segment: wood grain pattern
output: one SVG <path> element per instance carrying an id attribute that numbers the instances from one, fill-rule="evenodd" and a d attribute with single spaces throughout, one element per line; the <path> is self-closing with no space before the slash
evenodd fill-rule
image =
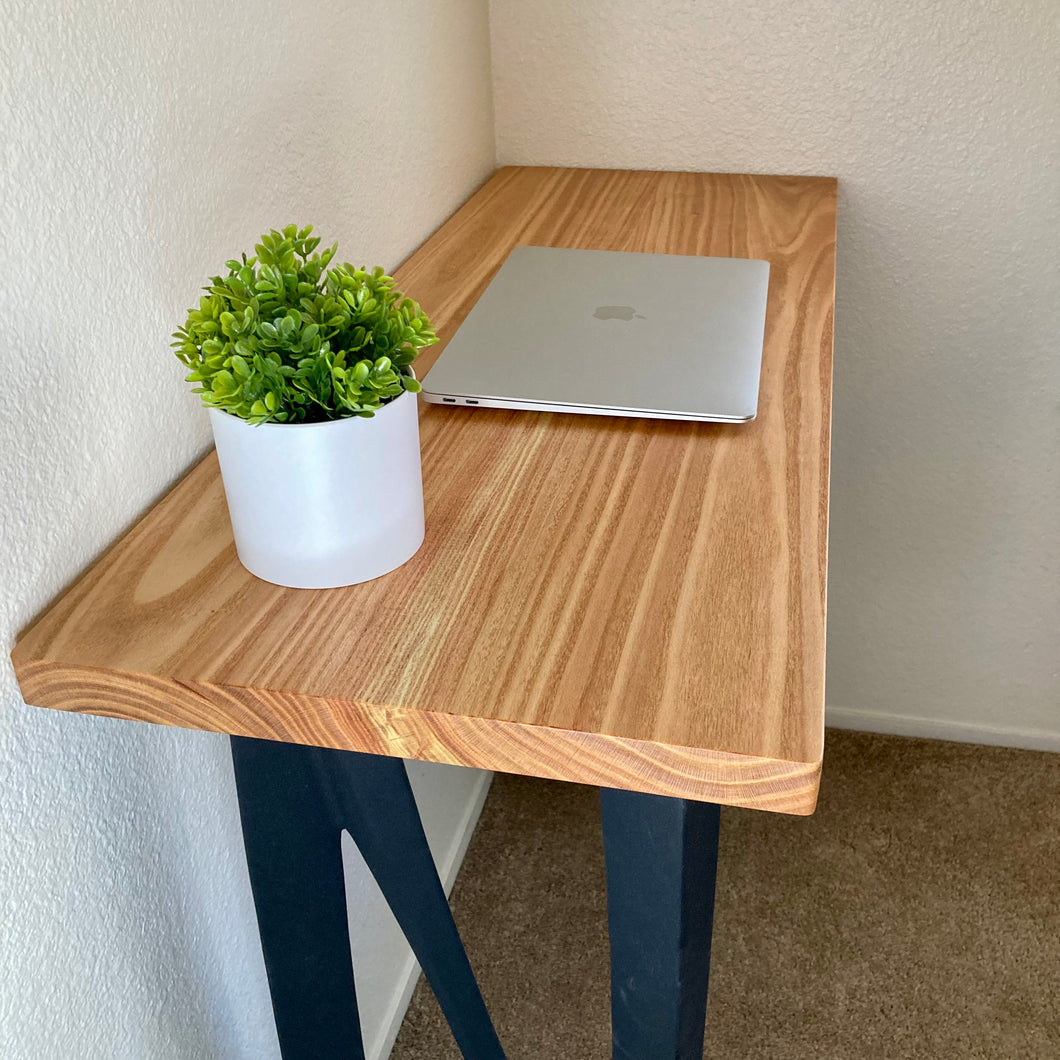
<path id="1" fill-rule="evenodd" d="M 396 273 L 400 284 L 423 304 L 444 340 L 417 363 L 427 369 L 513 246 L 523 244 L 756 257 L 772 263 L 759 417 L 748 425 L 701 424 L 420 405 L 428 536 L 418 555 L 398 571 L 363 586 L 321 591 L 284 589 L 256 580 L 236 560 L 215 458 L 207 457 L 23 636 L 12 654 L 25 699 L 40 706 L 505 770 L 795 813 L 813 812 L 822 756 L 827 502 L 836 185 L 831 179 L 511 168 L 501 170 Z"/>

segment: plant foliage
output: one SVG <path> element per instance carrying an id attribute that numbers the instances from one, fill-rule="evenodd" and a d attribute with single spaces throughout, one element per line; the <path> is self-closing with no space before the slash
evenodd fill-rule
<path id="1" fill-rule="evenodd" d="M 353 416 L 369 416 L 404 391 L 419 392 L 420 386 L 408 369 L 422 348 L 438 340 L 421 307 L 394 289 L 394 280 L 379 269 L 359 269 L 347 264 L 330 266 L 338 244 L 317 254 L 319 238 L 311 237 L 312 225 L 299 229 L 292 225 L 262 236 L 254 257 L 227 261 L 228 276 L 214 276 L 185 323 L 173 336 L 176 355 L 191 371 L 187 377 L 205 405 L 218 408 L 255 424 L 316 422 Z"/>

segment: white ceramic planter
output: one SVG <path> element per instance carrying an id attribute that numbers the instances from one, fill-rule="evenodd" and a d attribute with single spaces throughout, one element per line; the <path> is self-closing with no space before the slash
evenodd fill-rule
<path id="1" fill-rule="evenodd" d="M 295 588 L 330 588 L 367 581 L 391 571 L 413 557 L 424 539 L 424 519 L 416 395 L 407 391 L 369 418 L 355 417 L 313 424 L 263 424 L 256 426 L 214 408 L 209 411 L 239 559 L 252 574 L 267 581 Z"/>

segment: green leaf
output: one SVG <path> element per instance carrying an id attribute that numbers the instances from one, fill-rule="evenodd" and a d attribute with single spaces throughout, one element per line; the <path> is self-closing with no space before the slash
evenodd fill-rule
<path id="1" fill-rule="evenodd" d="M 211 389 L 215 397 L 222 397 L 231 396 L 238 388 L 238 384 L 230 371 L 223 370 L 218 372 L 214 375 L 212 380 Z"/>

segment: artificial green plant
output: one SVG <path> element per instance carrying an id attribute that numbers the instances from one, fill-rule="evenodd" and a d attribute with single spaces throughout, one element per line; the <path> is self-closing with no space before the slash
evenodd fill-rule
<path id="1" fill-rule="evenodd" d="M 421 389 L 409 369 L 421 348 L 438 341 L 429 321 L 417 304 L 394 289 L 394 280 L 377 267 L 368 271 L 348 264 L 330 266 L 337 244 L 317 254 L 319 239 L 310 235 L 312 227 L 289 226 L 262 236 L 254 257 L 227 261 L 228 276 L 214 276 L 184 325 L 173 336 L 176 355 L 191 371 L 187 377 L 206 406 L 216 407 L 255 424 L 316 422 L 355 416 L 369 416 L 403 392 Z"/>

